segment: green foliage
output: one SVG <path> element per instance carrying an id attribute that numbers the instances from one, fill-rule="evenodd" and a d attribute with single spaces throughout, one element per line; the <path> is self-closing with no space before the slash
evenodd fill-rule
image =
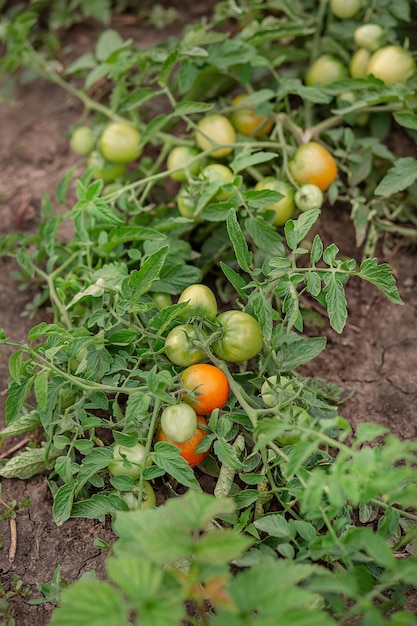
<path id="1" fill-rule="evenodd" d="M 2 72 L 12 78 L 20 66 L 67 89 L 85 105 L 82 123 L 89 125 L 96 144 L 78 181 L 71 168 L 55 190 L 59 213 L 45 194 L 37 231 L 26 237 L 5 237 L 0 243 L 1 254 L 15 257 L 22 287 L 35 283 L 41 289 L 25 314 L 48 302 L 53 319 L 33 326 L 26 340 L 15 344 L 1 331 L 0 342 L 16 348 L 10 359 L 4 438 L 37 430 L 39 445 L 1 462 L 0 477 L 27 479 L 38 473 L 47 473 L 54 498 L 53 519 L 60 526 L 72 516 L 102 520 L 111 514 L 119 538 L 107 563 L 108 581 L 89 574 L 62 591 L 62 604 L 54 613 L 50 624 L 155 624 L 202 623 L 215 625 L 334 624 L 361 619 L 363 624 L 416 624 L 415 618 L 404 609 L 407 586 L 416 581 L 416 442 L 401 441 L 377 425 L 364 423 L 354 431 L 338 412 L 344 390 L 320 380 L 307 379 L 296 371 L 325 350 L 326 338 L 305 336 L 306 305 L 314 300 L 328 316 L 330 327 L 342 334 L 348 316 L 347 282 L 365 280 L 396 304 L 402 303 L 390 266 L 376 259 L 376 240 L 385 231 L 415 239 L 416 158 L 394 154 L 387 139 L 394 125 L 413 140 L 417 126 L 415 99 L 416 77 L 389 85 L 372 76 L 309 86 L 303 81 L 308 67 L 320 54 L 334 54 L 347 66 L 355 50 L 354 29 L 365 20 L 383 26 L 389 41 L 398 43 L 410 17 L 409 2 L 391 3 L 385 0 L 360 9 L 354 20 L 335 19 L 327 2 L 290 2 L 218 3 L 212 19 L 186 28 L 179 37 L 145 48 L 110 28 L 102 31 L 92 49 L 62 69 L 54 57 L 54 47 L 41 40 L 36 10 L 6 14 L 0 28 L 6 52 L 0 62 Z M 203 282 L 213 285 L 224 309 L 234 308 L 254 316 L 265 340 L 259 353 L 248 362 L 233 365 L 215 357 L 212 347 L 224 335 L 220 322 L 198 314 L 187 320 L 191 346 L 226 375 L 231 391 L 226 405 L 208 415 L 207 434 L 197 451 L 211 451 L 195 472 L 172 443 L 156 442 L 161 410 L 182 398 L 181 368 L 165 355 L 165 338 L 183 319 L 185 304 L 174 303 L 185 287 Z M 281 193 L 255 188 L 267 175 L 286 180 L 297 190 L 289 165 L 298 146 L 311 140 L 320 142 L 334 158 L 339 174 L 325 191 L 325 207 L 296 213 L 280 228 L 271 224 Z M 222 162 L 232 171 L 227 183 L 191 173 L 191 166 L 213 163 L 221 138 L 205 151 L 196 150 L 195 130 L 200 119 L 211 112 L 231 119 L 234 95 L 247 91 L 249 112 L 271 120 L 271 131 L 264 136 L 237 131 Z M 109 121 L 128 122 L 138 130 L 141 156 L 111 173 L 100 152 L 100 138 Z M 357 243 L 364 248 L 362 262 L 344 257 L 335 243 L 325 244 L 320 223 L 339 200 L 350 204 Z M 146 462 L 138 479 L 109 473 L 114 443 L 126 446 L 144 444 Z M 97 17 L 98 4 L 83 2 L 49 4 L 51 24 L 62 27 L 89 14 Z M 174 146 L 193 147 L 192 159 L 174 170 L 184 174 L 184 183 L 172 179 L 165 160 Z M 141 502 L 147 480 L 165 496 L 187 492 L 184 498 L 173 497 L 158 509 L 145 510 Z M 57 569 L 51 582 L 39 587 L 46 600 L 58 602 L 62 586 Z M 261 394 L 262 383 L 276 376 L 275 406 L 268 406 Z M 104 80 L 109 87 L 108 99 L 99 102 L 90 96 L 91 88 Z M 148 18 L 159 25 L 175 16 L 155 6 Z M 160 310 L 151 296 L 161 292 L 175 297 L 173 303 Z M 214 493 L 229 499 L 211 497 L 201 491 L 206 480 L 216 482 Z M 129 511 L 127 496 L 137 494 L 139 510 Z M 112 3 L 101 3 L 100 18 L 107 19 Z M 65 227 L 74 234 L 65 244 L 59 234 Z"/>

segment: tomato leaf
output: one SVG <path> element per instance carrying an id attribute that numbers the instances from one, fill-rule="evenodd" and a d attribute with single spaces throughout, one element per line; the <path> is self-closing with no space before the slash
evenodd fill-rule
<path id="1" fill-rule="evenodd" d="M 391 196 L 396 193 L 404 190 L 411 186 L 417 179 L 417 159 L 410 157 L 404 157 L 396 160 L 393 167 L 388 172 L 386 176 L 379 183 L 375 190 L 375 194 L 387 197 Z"/>
<path id="2" fill-rule="evenodd" d="M 237 155 L 234 160 L 230 163 L 230 167 L 236 174 L 247 169 L 247 168 L 263 163 L 267 162 L 278 157 L 278 154 L 273 152 L 260 151 L 255 153 L 242 153 Z"/>
<path id="3" fill-rule="evenodd" d="M 347 304 L 343 285 L 336 277 L 334 274 L 326 273 L 324 280 L 326 285 L 323 291 L 325 298 L 326 305 L 329 317 L 330 326 L 339 333 L 342 332 L 347 320 Z"/>
<path id="4" fill-rule="evenodd" d="M 378 264 L 376 257 L 370 259 L 365 259 L 361 264 L 359 273 L 359 277 L 375 285 L 394 303 L 399 304 L 403 304 L 403 302 L 398 291 L 392 269 L 387 263 Z"/>
<path id="5" fill-rule="evenodd" d="M 94 573 L 94 578 L 84 578 L 75 582 L 69 587 L 63 590 L 61 605 L 54 611 L 49 626 L 67 626 L 72 623 L 78 626 L 90 626 L 94 624 L 102 626 L 125 626 L 128 622 L 128 608 L 124 604 L 120 592 L 110 583 L 96 579 Z"/>
<path id="6" fill-rule="evenodd" d="M 61 525 L 70 518 L 75 492 L 76 485 L 70 483 L 66 483 L 59 488 L 54 497 L 53 510 L 53 519 L 57 526 Z"/>
<path id="7" fill-rule="evenodd" d="M 71 510 L 71 516 L 76 518 L 80 517 L 90 519 L 98 519 L 116 511 L 127 511 L 127 504 L 119 496 L 100 493 L 101 494 L 95 494 L 87 500 L 82 500 L 74 503 Z"/>
<path id="8" fill-rule="evenodd" d="M 180 450 L 172 444 L 164 442 L 158 442 L 154 447 L 154 451 L 152 454 L 152 458 L 155 464 L 169 474 L 176 480 L 183 485 L 201 492 L 201 487 L 196 478 L 193 471 L 189 465 L 180 455 Z"/>
<path id="9" fill-rule="evenodd" d="M 275 227 L 265 220 L 262 216 L 258 215 L 258 216 L 249 218 L 245 220 L 245 226 L 249 234 L 258 248 L 269 255 L 281 257 L 285 256 L 285 249 L 282 237 Z"/>
<path id="10" fill-rule="evenodd" d="M 6 478 L 18 478 L 24 480 L 41 473 L 48 469 L 52 468 L 55 459 L 59 453 L 57 450 L 50 448 L 47 458 L 47 454 L 46 448 L 31 448 L 26 450 L 17 456 L 10 458 L 0 470 L 0 476 Z"/>
<path id="11" fill-rule="evenodd" d="M 227 279 L 230 283 L 240 295 L 246 299 L 247 295 L 244 289 L 246 283 L 243 277 L 230 267 L 221 260 L 220 266 Z"/>
<path id="12" fill-rule="evenodd" d="M 237 218 L 235 209 L 230 209 L 227 219 L 227 228 L 229 236 L 235 252 L 237 262 L 242 269 L 250 274 L 250 266 L 252 262 L 252 254 L 249 250 L 245 239 Z"/>

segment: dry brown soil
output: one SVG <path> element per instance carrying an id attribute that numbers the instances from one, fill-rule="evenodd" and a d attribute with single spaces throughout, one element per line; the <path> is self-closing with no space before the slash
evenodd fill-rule
<path id="1" fill-rule="evenodd" d="M 328 348 L 305 372 L 356 390 L 354 394 L 341 408 L 341 413 L 354 425 L 370 420 L 388 427 L 398 436 L 409 439 L 417 436 L 417 417 L 415 409 L 417 398 L 417 329 L 416 249 L 402 245 L 386 259 L 393 265 L 404 306 L 393 305 L 371 285 L 352 280 L 348 286 L 349 321 L 341 337 L 326 326 L 320 332 L 328 336 Z M 76 123 L 82 111 L 77 99 L 43 80 L 16 88 L 14 107 L 1 105 L 0 110 L 0 236 L 13 232 L 30 232 L 38 215 L 42 196 L 46 190 L 53 196 L 57 183 L 72 164 L 82 165 L 80 159 L 70 152 L 66 135 L 71 124 Z M 10 532 L 9 520 L 0 522 L 0 535 L 4 543 L 0 553 L 0 580 L 8 589 L 13 572 L 32 593 L 31 597 L 39 597 L 36 581 L 50 582 L 55 567 L 60 564 L 62 578 L 73 580 L 91 568 L 102 574 L 105 554 L 93 546 L 94 539 L 100 537 L 111 542 L 113 537 L 110 525 L 86 520 L 70 520 L 58 529 L 51 520 L 51 497 L 44 475 L 28 481 L 1 480 L 2 501 L 30 499 L 30 506 L 17 516 L 17 551 L 13 561 L 9 562 Z M 15 268 L 13 260 L 0 258 L 0 325 L 13 340 L 21 340 L 35 323 L 45 318 L 45 312 L 39 312 L 34 320 L 20 315 L 33 294 L 19 290 L 10 273 Z M 319 229 L 326 243 L 335 242 L 344 255 L 360 258 L 362 252 L 355 247 L 353 230 L 347 207 L 324 207 Z M 15 617 L 17 626 L 41 626 L 49 621 L 52 604 L 33 606 L 22 596 L 15 599 Z M 67 36 L 74 55 L 87 48 L 97 33 L 97 23 L 71 29 Z M 124 23 L 124 34 L 135 37 L 142 44 L 166 37 L 171 31 L 156 31 L 140 23 Z M 0 424 L 3 419 L 8 372 L 7 363 L 10 350 L 2 349 L 0 355 Z M 175 29 L 188 21 L 200 19 L 204 12 L 193 5 Z M 10 443 L 6 442 L 0 454 L 6 453 Z M 410 598 L 411 606 L 417 607 L 417 603 Z"/>

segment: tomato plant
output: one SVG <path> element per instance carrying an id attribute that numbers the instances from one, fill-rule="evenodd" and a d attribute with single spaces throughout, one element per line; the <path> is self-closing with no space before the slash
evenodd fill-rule
<path id="1" fill-rule="evenodd" d="M 199 445 L 207 435 L 207 428 L 208 424 L 206 419 L 202 416 L 197 416 L 198 425 L 196 431 L 188 440 L 182 443 L 179 443 L 169 439 L 160 427 L 158 430 L 156 437 L 156 442 L 162 441 L 170 443 L 177 447 L 180 451 L 180 456 L 186 460 L 191 467 L 195 467 L 208 455 L 208 450 L 203 452 L 197 452 L 196 450 Z"/>
<path id="2" fill-rule="evenodd" d="M 214 158 L 223 158 L 230 154 L 233 150 L 233 145 L 236 140 L 236 133 L 229 119 L 223 115 L 219 114 L 211 114 L 202 118 L 198 121 L 195 136 L 197 144 L 202 151 L 210 150 L 210 156 Z"/>
<path id="3" fill-rule="evenodd" d="M 130 447 L 116 444 L 113 449 L 113 459 L 109 462 L 108 467 L 110 474 L 113 476 L 125 475 L 135 479 L 139 478 L 144 467 L 152 464 L 152 460 L 150 456 L 147 457 L 145 463 L 146 450 L 144 445 L 138 443 Z"/>
<path id="4" fill-rule="evenodd" d="M 335 179 L 337 175 L 337 168 L 336 161 L 328 150 L 319 143 L 311 141 L 298 147 L 292 159 L 289 163 L 289 168 L 292 176 L 297 183 L 301 185 L 308 184 L 316 185 L 321 191 L 325 191 Z"/>
<path id="5" fill-rule="evenodd" d="M 213 291 L 207 286 L 203 284 L 192 284 L 182 291 L 178 299 L 178 303 L 187 303 L 186 307 L 178 313 L 178 317 L 183 321 L 187 321 L 193 317 L 204 317 L 211 320 L 214 320 L 217 314 L 218 307 L 216 297 Z"/>
<path id="6" fill-rule="evenodd" d="M 88 126 L 83 125 L 78 127 L 71 133 L 70 140 L 70 146 L 73 151 L 81 155 L 88 155 L 94 149 L 96 141 L 92 129 Z"/>
<path id="7" fill-rule="evenodd" d="M 258 115 L 255 110 L 255 105 L 245 104 L 245 101 L 249 94 L 239 94 L 232 99 L 232 104 L 234 108 L 229 118 L 233 126 L 237 132 L 248 137 L 257 137 L 269 135 L 273 127 L 273 121 L 265 115 Z"/>
<path id="8" fill-rule="evenodd" d="M 188 181 L 187 172 L 189 176 L 195 176 L 199 173 L 201 166 L 201 162 L 195 158 L 200 154 L 197 148 L 190 146 L 176 146 L 169 152 L 167 159 L 167 168 L 170 173 L 171 178 L 180 182 L 184 182 Z"/>
<path id="9" fill-rule="evenodd" d="M 372 75 L 381 80 L 387 85 L 395 83 L 403 83 L 416 74 L 416 63 L 411 53 L 398 45 L 390 45 L 379 49 L 373 53 L 369 60 L 367 67 L 367 74 Z"/>
<path id="10" fill-rule="evenodd" d="M 313 209 L 320 209 L 322 206 L 324 198 L 322 190 L 316 185 L 312 184 L 305 184 L 300 187 L 296 192 L 294 196 L 294 201 L 297 208 L 302 212 Z"/>
<path id="11" fill-rule="evenodd" d="M 334 56 L 329 54 L 323 54 L 314 61 L 307 71 L 305 78 L 305 82 L 307 86 L 320 85 L 326 85 L 335 81 L 342 80 L 347 77 L 348 73 L 347 69 L 341 60 Z"/>
<path id="12" fill-rule="evenodd" d="M 139 132 L 130 124 L 122 122 L 112 122 L 105 127 L 99 141 L 100 150 L 105 158 L 109 161 L 115 163 L 125 164 L 135 160 L 140 156 L 142 151 L 138 146 L 141 136 Z"/>
<path id="13" fill-rule="evenodd" d="M 172 329 L 168 334 L 165 341 L 165 351 L 166 355 L 171 362 L 179 366 L 187 367 L 202 360 L 204 356 L 204 351 L 200 348 L 196 347 L 193 343 L 198 337 L 194 328 L 191 324 L 180 324 Z"/>
<path id="14" fill-rule="evenodd" d="M 219 368 L 209 364 L 197 364 L 189 367 L 181 373 L 181 378 L 182 384 L 187 391 L 183 396 L 183 400 L 189 404 L 199 415 L 208 415 L 215 409 L 221 409 L 227 402 L 229 395 L 229 384 L 226 375 Z"/>
<path id="15" fill-rule="evenodd" d="M 215 354 L 220 358 L 226 361 L 233 362 L 239 362 L 248 360 L 256 356 L 262 348 L 263 342 L 263 337 L 259 323 L 254 317 L 245 312 L 238 310 L 229 310 L 220 314 L 217 318 L 217 320 L 223 332 L 221 338 L 213 342 L 212 348 Z"/>
<path id="16" fill-rule="evenodd" d="M 263 210 L 273 211 L 274 214 L 270 222 L 275 226 L 281 226 L 285 224 L 285 222 L 293 216 L 295 209 L 294 199 L 295 189 L 289 182 L 272 176 L 268 176 L 257 182 L 255 189 L 256 191 L 269 190 L 276 191 L 284 196 L 283 198 L 272 204 L 265 206 Z"/>
<path id="17" fill-rule="evenodd" d="M 197 415 L 195 411 L 188 403 L 181 402 L 165 407 L 161 415 L 160 422 L 162 430 L 169 439 L 176 443 L 183 443 L 191 438 L 195 433 L 197 426 Z"/>

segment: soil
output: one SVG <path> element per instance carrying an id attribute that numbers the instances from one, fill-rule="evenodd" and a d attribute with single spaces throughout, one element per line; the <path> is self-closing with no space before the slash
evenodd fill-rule
<path id="1" fill-rule="evenodd" d="M 391 249 L 386 258 L 380 252 L 379 261 L 387 260 L 394 269 L 404 306 L 393 305 L 371 285 L 353 280 L 347 286 L 349 317 L 345 331 L 339 336 L 326 324 L 314 333 L 327 335 L 327 349 L 303 372 L 355 390 L 353 396 L 340 407 L 341 414 L 355 426 L 366 420 L 381 424 L 401 438 L 411 439 L 417 436 L 417 417 L 414 409 L 417 399 L 417 335 L 416 326 L 417 304 L 416 249 L 402 245 Z M 16 87 L 14 92 L 15 102 L 13 106 L 0 105 L 2 136 L 0 146 L 0 237 L 15 232 L 29 233 L 33 229 L 45 191 L 53 198 L 57 183 L 72 164 L 81 167 L 81 160 L 69 150 L 67 136 L 69 128 L 78 121 L 82 108 L 77 100 L 52 84 L 40 80 Z M 52 499 L 44 475 L 27 481 L 1 480 L 1 501 L 30 499 L 30 504 L 17 515 L 17 549 L 13 561 L 8 560 L 11 537 L 9 520 L 0 521 L 0 536 L 4 542 L 0 554 L 0 579 L 7 590 L 14 573 L 31 593 L 28 597 L 20 594 L 14 598 L 14 618 L 19 626 L 41 626 L 48 623 L 53 604 L 30 605 L 30 599 L 41 597 L 36 582 L 50 582 L 57 564 L 61 566 L 60 576 L 69 581 L 92 569 L 103 575 L 106 552 L 93 547 L 94 539 L 101 538 L 111 543 L 114 538 L 110 525 L 88 520 L 70 520 L 58 529 L 51 519 Z M 46 318 L 46 311 L 39 311 L 33 319 L 21 316 L 34 294 L 29 291 L 20 291 L 11 273 L 16 267 L 14 261 L 3 257 L 0 261 L 0 325 L 12 340 L 25 339 L 28 331 L 34 324 Z M 335 242 L 343 255 L 360 259 L 361 251 L 356 247 L 353 229 L 347 206 L 324 207 L 319 226 L 320 233 L 325 242 Z M 193 5 L 181 12 L 180 21 L 164 31 L 158 31 L 141 22 L 133 23 L 118 18 L 113 25 L 127 36 L 134 36 L 142 45 L 166 38 L 187 23 L 201 19 L 207 11 Z M 100 28 L 95 22 L 70 29 L 66 36 L 76 57 L 90 45 Z M 7 361 L 11 350 L 2 348 L 0 355 L 0 426 L 4 418 L 4 405 L 8 374 Z M 417 600 L 410 597 L 410 609 L 417 613 Z M 6 456 L 11 443 L 6 441 L 0 454 Z"/>

